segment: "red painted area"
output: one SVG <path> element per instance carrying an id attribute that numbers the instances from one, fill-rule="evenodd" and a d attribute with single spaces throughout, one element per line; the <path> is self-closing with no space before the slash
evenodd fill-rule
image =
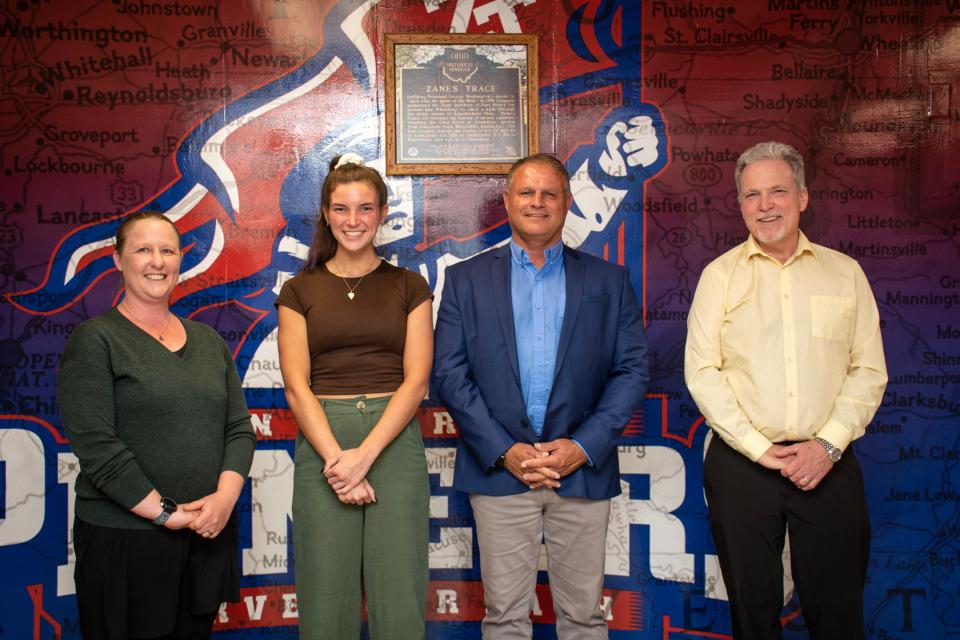
<path id="1" fill-rule="evenodd" d="M 296 588 L 292 584 L 241 589 L 241 602 L 227 604 L 215 621 L 214 630 L 221 630 L 296 625 L 298 620 L 296 609 Z"/>
<path id="2" fill-rule="evenodd" d="M 250 413 L 254 418 L 255 429 L 259 440 L 290 440 L 295 439 L 298 427 L 292 412 L 288 409 L 251 409 Z M 420 425 L 421 435 L 424 439 L 446 439 L 454 442 L 458 436 L 458 428 L 449 413 L 443 407 L 420 407 L 417 412 L 417 419 Z M 624 438 L 642 435 L 645 430 L 645 410 L 642 406 L 633 414 L 624 431 Z M 687 438 L 683 439 L 671 434 L 665 436 L 685 442 L 690 446 L 688 440 L 692 441 L 693 434 L 698 424 L 695 424 Z M 666 435 L 666 413 L 664 408 L 661 419 L 661 427 Z M 658 398 L 658 394 L 648 394 L 646 398 Z M 667 402 L 664 397 L 661 402 Z"/>
<path id="3" fill-rule="evenodd" d="M 57 444 L 68 444 L 68 440 L 54 427 L 48 422 L 34 416 L 11 414 L 0 414 L 0 421 L 7 420 L 18 420 L 27 421 L 35 423 L 50 433 Z"/>
<path id="4" fill-rule="evenodd" d="M 258 440 L 270 441 L 275 440 L 291 440 L 296 438 L 298 427 L 292 412 L 288 409 L 281 409 L 251 409 Z M 458 430 L 455 423 L 445 409 L 436 407 L 420 407 L 417 412 L 417 417 L 423 438 L 448 439 L 455 442 L 458 435 Z"/>
<path id="5" fill-rule="evenodd" d="M 652 398 L 660 400 L 661 418 L 661 437 L 673 440 L 682 444 L 688 448 L 692 448 L 695 435 L 697 430 L 705 421 L 702 416 L 693 422 L 684 436 L 678 435 L 669 431 L 668 416 L 669 402 L 669 398 L 667 394 L 647 394 L 647 398 Z"/>
<path id="6" fill-rule="evenodd" d="M 663 640 L 685 640 L 695 638 L 708 638 L 722 640 L 733 640 L 733 636 L 726 634 L 700 630 L 687 629 L 673 626 L 669 615 L 663 616 Z M 785 616 L 780 617 L 781 626 L 798 617 L 802 612 L 798 609 Z"/>
<path id="7" fill-rule="evenodd" d="M 226 604 L 215 622 L 214 629 L 221 630 L 296 625 L 298 618 L 295 586 L 291 584 L 248 588 L 242 589 L 240 602 Z M 482 583 L 478 581 L 431 581 L 428 588 L 426 615 L 427 621 L 481 621 L 484 615 L 483 590 Z M 644 599 L 640 592 L 605 589 L 602 594 L 605 599 L 609 598 L 610 606 L 607 620 L 609 628 L 616 631 L 640 631 L 645 629 L 643 610 Z M 553 624 L 557 621 L 548 584 L 537 584 L 536 597 L 537 608 L 531 617 L 535 624 Z"/>
<path id="8" fill-rule="evenodd" d="M 693 630 L 672 626 L 670 615 L 663 616 L 663 640 L 685 640 L 695 638 L 707 638 L 727 640 L 732 640 L 732 636 L 730 635 L 705 631 Z"/>
<path id="9" fill-rule="evenodd" d="M 421 430 L 421 434 L 423 438 L 433 438 L 456 439 L 458 436 L 458 428 L 450 415 L 445 409 L 438 407 L 420 407 L 417 412 L 417 416 Z"/>
<path id="10" fill-rule="evenodd" d="M 26 586 L 26 588 L 33 605 L 33 640 L 40 640 L 42 636 L 41 631 L 44 622 L 52 627 L 54 640 L 59 640 L 62 636 L 62 628 L 60 623 L 44 609 L 43 600 L 43 596 L 44 588 L 43 584 L 35 584 Z"/>
<path id="11" fill-rule="evenodd" d="M 644 434 L 645 430 L 645 412 L 643 406 L 634 412 L 626 426 L 623 433 L 623 437 L 636 437 Z"/>
<path id="12" fill-rule="evenodd" d="M 254 423 L 257 439 L 262 441 L 279 440 L 292 440 L 296 438 L 298 426 L 292 412 L 288 409 L 254 409 L 249 412 L 254 419 Z"/>

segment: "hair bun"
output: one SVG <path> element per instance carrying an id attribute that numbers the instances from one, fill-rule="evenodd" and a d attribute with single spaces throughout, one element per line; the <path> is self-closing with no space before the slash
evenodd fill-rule
<path id="1" fill-rule="evenodd" d="M 365 166 L 365 161 L 359 154 L 348 152 L 341 155 L 332 169 L 338 169 L 346 165 L 351 164 L 357 165 L 362 167 Z"/>

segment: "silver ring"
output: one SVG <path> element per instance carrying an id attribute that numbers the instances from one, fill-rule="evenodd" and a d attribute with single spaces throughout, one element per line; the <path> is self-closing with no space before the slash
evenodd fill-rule
<path id="1" fill-rule="evenodd" d="M 801 484 L 806 484 L 808 480 L 808 478 L 807 476 L 803 476 L 800 480 Z"/>

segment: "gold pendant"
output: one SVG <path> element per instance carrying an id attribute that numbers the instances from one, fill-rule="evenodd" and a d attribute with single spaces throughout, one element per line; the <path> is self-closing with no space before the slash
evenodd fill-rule
<path id="1" fill-rule="evenodd" d="M 347 296 L 349 300 L 353 300 L 355 298 L 355 294 L 351 291 L 347 293 Z"/>

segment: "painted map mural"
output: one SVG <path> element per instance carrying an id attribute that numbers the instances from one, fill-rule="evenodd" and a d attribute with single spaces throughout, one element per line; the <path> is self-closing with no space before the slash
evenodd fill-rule
<path id="1" fill-rule="evenodd" d="M 563 235 L 566 243 L 628 267 L 644 306 L 653 381 L 644 405 L 627 426 L 620 451 L 624 494 L 614 500 L 607 543 L 605 607 L 612 638 L 730 638 L 728 604 L 706 520 L 701 475 L 706 428 L 682 381 L 682 358 L 687 312 L 700 272 L 708 261 L 746 238 L 732 183 L 735 158 L 749 145 L 772 138 L 794 144 L 805 154 L 811 199 L 801 225 L 811 239 L 857 258 L 869 276 L 880 308 L 890 379 L 881 409 L 856 447 L 867 485 L 874 539 L 866 595 L 867 636 L 875 640 L 960 638 L 960 126 L 960 0 L 663 0 L 171 0 L 5 0 L 0 6 L 0 565 L 0 639 L 79 639 L 73 583 L 72 506 L 77 463 L 64 436 L 56 404 L 56 372 L 64 343 L 75 325 L 115 304 L 121 292 L 110 256 L 114 232 L 125 215 L 148 208 L 164 210 L 178 224 L 186 250 L 173 310 L 217 328 L 235 354 L 260 443 L 241 501 L 242 600 L 220 610 L 216 637 L 227 639 L 297 638 L 296 559 L 290 541 L 294 422 L 283 397 L 276 347 L 275 293 L 302 264 L 318 210 L 320 182 L 330 157 L 349 150 L 384 168 L 384 33 L 525 33 L 538 35 L 540 149 L 561 157 L 571 173 L 574 204 Z M 446 267 L 508 239 L 502 176 L 397 176 L 390 176 L 390 212 L 377 241 L 386 259 L 421 273 L 439 294 Z M 467 497 L 451 490 L 456 427 L 443 408 L 426 401 L 419 415 L 431 476 L 429 639 L 479 638 L 483 608 L 477 551 Z M 549 589 L 543 572 L 533 615 L 537 639 L 555 637 Z M 800 604 L 792 598 L 782 611 L 786 639 L 807 638 Z"/>

